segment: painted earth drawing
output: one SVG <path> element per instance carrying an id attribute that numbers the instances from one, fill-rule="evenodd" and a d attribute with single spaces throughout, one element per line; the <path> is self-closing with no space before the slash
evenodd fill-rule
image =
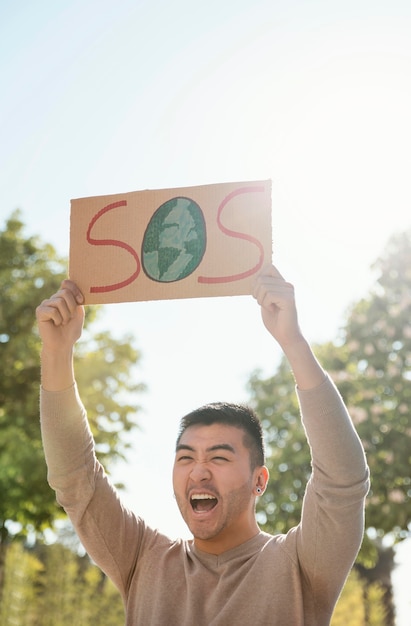
<path id="1" fill-rule="evenodd" d="M 202 210 L 197 203 L 187 197 L 177 197 L 167 201 L 158 208 L 152 216 L 145 232 L 142 245 L 142 264 L 144 272 L 152 279 L 159 282 L 172 282 L 184 279 L 194 271 L 201 262 L 206 248 L 206 226 Z"/>

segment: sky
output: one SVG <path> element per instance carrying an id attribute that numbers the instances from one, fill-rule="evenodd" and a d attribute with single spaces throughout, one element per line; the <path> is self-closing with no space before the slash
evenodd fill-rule
<path id="1" fill-rule="evenodd" d="M 15 208 L 21 209 L 27 235 L 37 234 L 68 257 L 70 199 L 131 191 L 237 181 L 272 179 L 273 260 L 295 286 L 302 328 L 311 343 L 334 339 L 350 304 L 367 294 L 376 277 L 370 268 L 383 250 L 390 235 L 411 227 L 409 174 L 411 162 L 411 4 L 406 0 L 321 0 L 210 0 L 206 3 L 126 0 L 20 1 L 9 3 L 0 0 L 0 227 Z M 115 476 L 127 484 L 126 502 L 153 524 L 172 535 L 188 535 L 173 500 L 170 475 L 178 420 L 186 411 L 211 400 L 247 400 L 246 382 L 254 369 L 273 375 L 281 353 L 262 326 L 257 305 L 250 296 L 105 305 L 100 323 L 118 337 L 130 331 L 143 355 L 136 376 L 147 385 L 147 392 L 139 398 L 141 431 L 136 434 L 128 464 L 116 467 Z"/>

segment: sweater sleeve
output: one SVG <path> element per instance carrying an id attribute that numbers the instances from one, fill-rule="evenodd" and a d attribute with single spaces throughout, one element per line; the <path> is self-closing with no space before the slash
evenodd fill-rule
<path id="1" fill-rule="evenodd" d="M 308 580 L 316 603 L 330 606 L 336 601 L 361 545 L 364 529 L 364 502 L 369 486 L 369 474 L 363 448 L 340 394 L 328 376 L 320 386 L 312 390 L 297 390 L 303 422 L 312 455 L 312 474 L 307 487 L 304 499 L 301 523 L 296 532 L 300 565 Z"/>
<path id="2" fill-rule="evenodd" d="M 49 392 L 42 389 L 40 396 L 40 408 L 42 437 L 48 472 L 48 482 L 56 492 L 57 501 L 65 510 L 72 522 L 80 539 L 91 557 L 113 581 L 125 598 L 129 579 L 134 568 L 143 532 L 143 523 L 122 505 L 102 466 L 96 458 L 93 439 L 88 423 L 85 411 L 75 385 L 65 391 Z M 126 545 L 128 550 L 121 550 Z"/>

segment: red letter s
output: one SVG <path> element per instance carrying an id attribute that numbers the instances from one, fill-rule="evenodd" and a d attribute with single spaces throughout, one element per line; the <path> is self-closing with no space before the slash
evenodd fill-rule
<path id="1" fill-rule="evenodd" d="M 90 293 L 97 293 L 108 292 L 120 289 L 132 283 L 137 277 L 140 271 L 140 261 L 138 255 L 132 247 L 124 242 L 112 239 L 95 239 L 91 237 L 91 230 L 98 220 L 107 212 L 122 206 L 127 206 L 127 202 L 124 200 L 107 205 L 96 214 L 91 221 L 88 228 L 86 237 L 88 242 L 92 245 L 103 246 L 115 246 L 124 249 L 132 255 L 136 262 L 136 270 L 130 277 L 121 282 L 105 286 L 90 287 Z"/>
<path id="2" fill-rule="evenodd" d="M 254 245 L 259 249 L 260 254 L 258 263 L 252 268 L 241 273 L 229 276 L 217 277 L 207 277 L 201 276 L 198 278 L 198 282 L 212 284 L 230 282 L 246 278 L 257 272 L 262 266 L 264 258 L 264 250 L 260 241 L 250 235 L 231 230 L 225 227 L 221 222 L 221 214 L 224 208 L 235 196 L 246 193 L 263 192 L 265 188 L 262 186 L 251 186 L 237 189 L 226 196 L 219 206 L 217 216 L 217 224 L 221 231 L 230 237 L 242 239 L 248 241 Z"/>

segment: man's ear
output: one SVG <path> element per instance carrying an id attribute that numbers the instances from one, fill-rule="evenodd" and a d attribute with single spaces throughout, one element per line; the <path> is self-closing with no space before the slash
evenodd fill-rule
<path id="1" fill-rule="evenodd" d="M 269 476 L 269 472 L 267 466 L 261 466 L 256 468 L 255 472 L 254 481 L 255 486 L 254 489 L 256 495 L 261 496 L 264 492 L 266 488 L 268 482 Z"/>

